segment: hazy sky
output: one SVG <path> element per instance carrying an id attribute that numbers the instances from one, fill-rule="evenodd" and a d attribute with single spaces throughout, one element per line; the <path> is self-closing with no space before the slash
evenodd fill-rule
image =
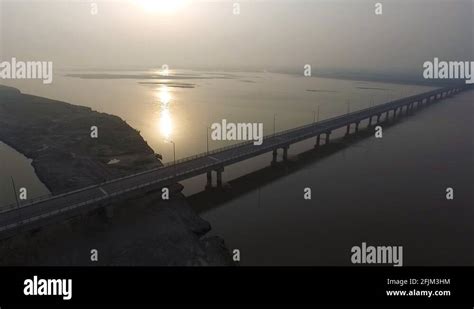
<path id="1" fill-rule="evenodd" d="M 276 0 L 258 1 L 211 1 L 189 0 L 179 8 L 171 11 L 166 10 L 166 2 L 178 0 L 148 0 L 164 2 L 153 10 L 135 2 L 147 0 L 112 0 L 102 1 L 80 0 L 0 0 L 1 56 L 5 60 L 14 57 L 29 60 L 53 60 L 56 67 L 73 66 L 169 65 L 173 67 L 267 67 L 300 67 L 307 63 L 317 67 L 359 70 L 410 72 L 419 71 L 423 62 L 436 57 L 457 60 L 473 60 L 473 0 L 383 0 L 383 15 L 375 16 L 375 1 L 333 1 Z M 233 2 L 240 2 L 240 15 L 233 15 Z M 92 2 L 97 2 L 98 15 L 91 14 Z"/>

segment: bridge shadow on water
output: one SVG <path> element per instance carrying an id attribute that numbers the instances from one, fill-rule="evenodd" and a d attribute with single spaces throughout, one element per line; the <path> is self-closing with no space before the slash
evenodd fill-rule
<path id="1" fill-rule="evenodd" d="M 358 133 L 352 133 L 348 136 L 339 137 L 334 139 L 327 145 L 322 145 L 318 148 L 310 149 L 290 157 L 287 162 L 278 162 L 276 166 L 269 165 L 250 173 L 227 182 L 221 190 L 215 188 L 197 193 L 186 198 L 194 210 L 201 214 L 221 206 L 228 202 L 240 197 L 259 188 L 302 170 L 314 164 L 322 164 L 324 159 L 340 151 L 356 146 L 360 142 L 374 137 L 376 124 L 368 128 L 365 120 L 365 126 L 360 127 Z M 390 118 L 389 121 L 384 120 L 379 123 L 385 130 L 402 122 L 415 114 L 424 111 L 422 110 L 409 115 L 398 116 L 397 119 Z"/>

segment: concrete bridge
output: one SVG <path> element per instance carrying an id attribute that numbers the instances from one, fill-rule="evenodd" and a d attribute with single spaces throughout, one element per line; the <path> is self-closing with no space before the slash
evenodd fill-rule
<path id="1" fill-rule="evenodd" d="M 446 97 L 467 89 L 465 85 L 442 88 L 379 105 L 270 135 L 265 137 L 261 145 L 254 145 L 252 141 L 242 143 L 222 148 L 177 161 L 159 168 L 108 181 L 81 189 L 58 195 L 29 201 L 17 208 L 11 209 L 0 213 L 0 238 L 5 238 L 20 232 L 38 228 L 50 223 L 65 220 L 98 208 L 108 209 L 108 205 L 117 200 L 140 195 L 144 193 L 166 187 L 178 182 L 202 174 L 207 174 L 207 187 L 212 187 L 212 171 L 216 173 L 217 187 L 222 187 L 222 174 L 226 166 L 269 152 L 273 153 L 272 165 L 276 163 L 278 150 L 283 149 L 283 160 L 287 160 L 287 156 L 290 145 L 310 138 L 315 138 L 315 147 L 329 143 L 332 131 L 346 126 L 346 134 L 359 130 L 361 121 L 368 120 L 369 126 L 405 115 Z"/>

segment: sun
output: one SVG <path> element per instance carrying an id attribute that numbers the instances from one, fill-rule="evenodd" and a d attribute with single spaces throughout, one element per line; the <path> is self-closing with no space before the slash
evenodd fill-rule
<path id="1" fill-rule="evenodd" d="M 187 4 L 190 0 L 133 0 L 146 11 L 150 13 L 167 13 L 165 14 L 173 13 Z"/>

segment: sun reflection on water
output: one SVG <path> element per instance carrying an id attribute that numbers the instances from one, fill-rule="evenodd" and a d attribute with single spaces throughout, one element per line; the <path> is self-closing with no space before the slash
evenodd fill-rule
<path id="1" fill-rule="evenodd" d="M 161 86 L 156 95 L 158 101 L 160 105 L 160 114 L 159 118 L 158 127 L 160 133 L 165 140 L 170 140 L 172 136 L 173 127 L 173 123 L 170 109 L 170 105 L 172 98 L 169 88 L 166 86 Z"/>

